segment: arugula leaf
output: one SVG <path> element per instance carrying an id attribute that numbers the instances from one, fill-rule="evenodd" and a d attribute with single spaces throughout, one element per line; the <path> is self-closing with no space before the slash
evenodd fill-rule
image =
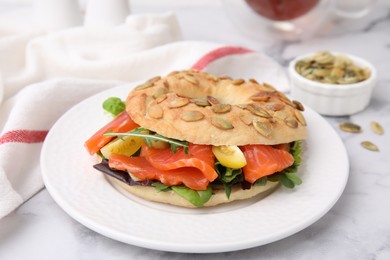
<path id="1" fill-rule="evenodd" d="M 118 115 L 120 113 L 125 110 L 125 102 L 123 102 L 120 98 L 116 97 L 110 97 L 104 101 L 102 105 L 104 110 L 105 110 L 110 113 L 114 116 Z"/>
<path id="2" fill-rule="evenodd" d="M 267 176 L 267 179 L 274 182 L 278 181 L 279 182 L 284 186 L 288 188 L 293 188 L 297 185 L 298 185 L 302 184 L 302 180 L 297 176 L 296 175 L 298 168 L 301 163 L 302 142 L 300 141 L 295 141 L 290 151 L 294 158 L 294 163 L 289 167 L 280 172 L 274 174 L 269 176 Z"/>
<path id="3" fill-rule="evenodd" d="M 224 188 L 225 192 L 227 198 L 230 199 L 231 191 L 232 191 L 232 187 L 225 183 L 223 183 Z"/>
<path id="4" fill-rule="evenodd" d="M 199 191 L 193 190 L 183 185 L 179 185 L 181 186 L 173 186 L 171 187 L 174 192 L 175 192 L 180 196 L 187 200 L 195 206 L 197 207 L 201 207 L 209 200 L 212 195 L 212 190 L 210 186 L 205 190 L 203 191 Z"/>
<path id="5" fill-rule="evenodd" d="M 188 142 L 184 141 L 180 141 L 175 139 L 168 138 L 158 134 L 149 134 L 147 129 L 141 127 L 133 130 L 129 132 L 124 133 L 120 133 L 108 132 L 103 135 L 108 136 L 116 136 L 120 138 L 120 137 L 127 136 L 133 136 L 142 137 L 145 141 L 145 142 L 148 146 L 152 146 L 152 141 L 162 141 L 166 142 L 170 144 L 171 150 L 174 154 L 176 152 L 179 147 L 183 147 L 185 155 L 186 154 L 188 154 Z"/>

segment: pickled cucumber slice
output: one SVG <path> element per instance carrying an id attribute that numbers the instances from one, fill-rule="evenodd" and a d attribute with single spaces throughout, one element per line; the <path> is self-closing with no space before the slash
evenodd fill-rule
<path id="1" fill-rule="evenodd" d="M 109 159 L 112 153 L 130 156 L 137 152 L 144 142 L 144 139 L 141 137 L 127 136 L 125 137 L 117 138 L 112 141 L 105 146 L 100 150 L 102 154 L 105 158 Z"/>

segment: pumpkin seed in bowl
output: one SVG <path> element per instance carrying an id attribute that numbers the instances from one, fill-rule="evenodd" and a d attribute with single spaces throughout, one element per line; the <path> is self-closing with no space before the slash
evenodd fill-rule
<path id="1" fill-rule="evenodd" d="M 335 55 L 327 51 L 320 51 L 311 56 L 310 56 L 298 61 L 295 66 L 295 70 L 301 75 L 307 79 L 330 84 L 351 84 L 363 81 L 370 77 L 370 70 L 366 67 L 362 67 L 358 66 L 348 57 L 344 55 Z"/>

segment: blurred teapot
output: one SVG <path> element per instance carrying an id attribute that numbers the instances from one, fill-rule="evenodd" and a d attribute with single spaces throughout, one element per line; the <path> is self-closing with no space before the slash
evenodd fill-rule
<path id="1" fill-rule="evenodd" d="M 367 15 L 377 0 L 224 0 L 224 6 L 227 13 L 234 23 L 238 24 L 241 31 L 248 33 L 258 38 L 264 38 L 271 37 L 272 39 L 293 40 L 300 39 L 311 36 L 331 14 L 343 18 L 353 19 L 354 18 L 360 18 Z"/>

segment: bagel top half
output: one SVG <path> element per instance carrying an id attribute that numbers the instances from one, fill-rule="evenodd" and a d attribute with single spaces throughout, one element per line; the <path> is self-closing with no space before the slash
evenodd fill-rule
<path id="1" fill-rule="evenodd" d="M 228 77 L 218 77 L 207 73 L 194 70 L 174 71 L 165 77 L 156 77 L 145 82 L 129 93 L 126 102 L 126 110 L 133 120 L 141 126 L 164 136 L 197 144 L 220 145 L 235 145 L 239 146 L 251 144 L 260 144 L 271 145 L 301 140 L 307 137 L 306 121 L 302 113 L 303 107 L 298 101 L 291 101 L 282 93 L 277 91 L 271 86 L 267 84 L 261 84 L 252 79 L 247 80 L 241 79 L 232 79 Z"/>

